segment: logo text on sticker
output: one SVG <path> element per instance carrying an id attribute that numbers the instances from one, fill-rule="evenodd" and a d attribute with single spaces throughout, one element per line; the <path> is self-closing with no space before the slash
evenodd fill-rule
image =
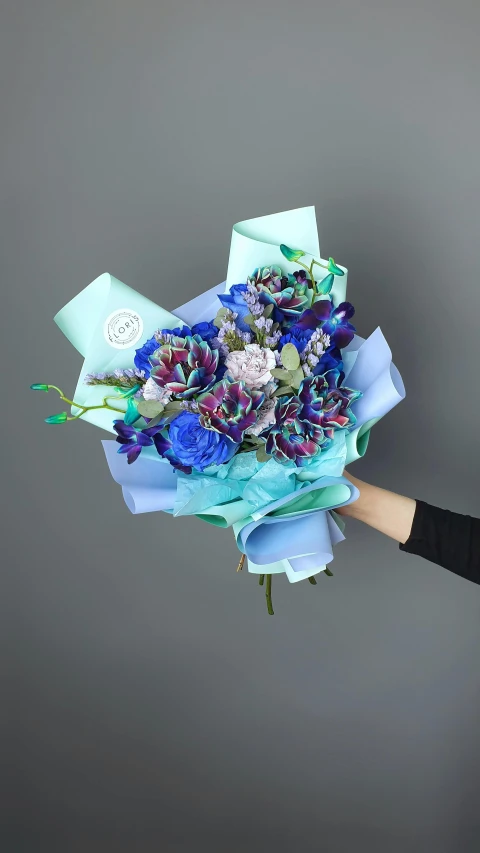
<path id="1" fill-rule="evenodd" d="M 114 310 L 107 318 L 104 324 L 104 336 L 109 345 L 115 348 L 120 349 L 132 347 L 142 337 L 143 331 L 143 323 L 142 319 L 138 313 L 128 308 Z"/>

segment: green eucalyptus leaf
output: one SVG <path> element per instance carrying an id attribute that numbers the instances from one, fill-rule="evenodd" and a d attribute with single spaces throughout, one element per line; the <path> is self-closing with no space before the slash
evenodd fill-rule
<path id="1" fill-rule="evenodd" d="M 282 368 L 274 368 L 270 371 L 272 375 L 272 376 L 277 379 L 282 379 L 286 380 L 289 379 L 290 373 L 286 370 Z"/>
<path id="2" fill-rule="evenodd" d="M 164 410 L 160 417 L 161 421 L 167 425 L 173 421 L 181 412 L 178 410 L 172 410 L 168 412 Z"/>
<path id="3" fill-rule="evenodd" d="M 301 367 L 299 367 L 295 370 L 290 372 L 290 383 L 293 388 L 298 389 L 301 383 L 305 377 L 305 375 Z"/>
<path id="4" fill-rule="evenodd" d="M 221 307 L 218 311 L 215 318 L 213 322 L 216 327 L 219 328 L 221 327 L 223 322 L 227 317 L 229 313 L 229 309 L 225 307 Z"/>
<path id="5" fill-rule="evenodd" d="M 262 443 L 262 446 L 257 449 L 256 454 L 257 461 L 261 463 L 264 463 L 268 461 L 272 458 L 271 455 L 266 452 L 265 447 Z"/>
<path id="6" fill-rule="evenodd" d="M 174 411 L 178 411 L 182 409 L 183 409 L 183 405 L 182 401 L 169 401 L 166 405 L 164 411 L 165 409 L 165 413 L 169 413 Z"/>
<path id="7" fill-rule="evenodd" d="M 158 401 L 152 400 L 142 400 L 138 402 L 137 407 L 139 414 L 147 418 L 153 418 L 163 413 L 164 409 L 164 405 Z"/>
<path id="8" fill-rule="evenodd" d="M 149 428 L 156 426 L 162 421 L 162 423 L 165 419 L 165 417 L 163 411 L 158 413 L 155 417 L 151 418 L 148 423 L 147 426 Z"/>
<path id="9" fill-rule="evenodd" d="M 280 249 L 282 253 L 289 262 L 296 262 L 306 254 L 301 250 L 296 250 L 292 249 L 284 244 L 280 244 Z"/>
<path id="10" fill-rule="evenodd" d="M 270 304 L 266 306 L 263 312 L 263 316 L 267 319 L 270 317 L 273 312 L 275 306 L 271 302 Z"/>
<path id="11" fill-rule="evenodd" d="M 330 257 L 328 263 L 328 268 L 329 272 L 333 274 L 338 276 L 342 276 L 344 275 L 344 271 L 339 268 L 336 264 L 333 258 Z"/>
<path id="12" fill-rule="evenodd" d="M 250 434 L 245 436 L 242 443 L 242 447 L 248 447 L 249 451 L 259 446 L 263 445 L 264 442 L 258 437 Z"/>
<path id="13" fill-rule="evenodd" d="M 300 357 L 298 351 L 292 343 L 288 343 L 283 346 L 281 353 L 281 359 L 282 363 L 287 370 L 295 370 L 299 367 L 300 363 Z"/>
<path id="14" fill-rule="evenodd" d="M 277 388 L 273 395 L 274 397 L 289 396 L 293 396 L 295 392 L 293 388 L 288 385 L 286 385 L 281 387 Z"/>

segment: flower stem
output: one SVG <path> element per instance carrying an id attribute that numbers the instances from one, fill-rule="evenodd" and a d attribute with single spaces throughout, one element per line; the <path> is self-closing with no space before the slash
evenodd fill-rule
<path id="1" fill-rule="evenodd" d="M 328 270 L 328 265 L 321 264 L 321 263 L 314 259 L 313 260 L 311 265 L 313 269 L 313 266 L 316 265 L 324 269 Z"/>
<path id="2" fill-rule="evenodd" d="M 306 270 L 309 274 L 313 290 L 315 290 L 316 283 L 313 272 L 313 266 L 316 265 L 324 269 L 328 270 L 328 265 L 325 265 L 314 259 L 313 259 L 309 267 L 307 266 L 299 260 L 296 261 L 296 263 Z"/>
<path id="3" fill-rule="evenodd" d="M 308 580 L 310 584 L 315 585 L 317 584 L 317 582 L 314 576 L 310 576 L 309 578 L 308 576 Z"/>
<path id="4" fill-rule="evenodd" d="M 329 577 L 333 577 L 333 572 L 332 572 L 327 568 L 325 568 L 324 573 L 325 575 Z"/>
<path id="5" fill-rule="evenodd" d="M 112 399 L 117 400 L 117 398 L 111 395 L 104 397 L 101 405 L 89 406 L 83 406 L 66 397 L 61 389 L 56 386 L 49 384 L 48 386 L 48 390 L 54 390 L 58 392 L 60 399 L 68 404 L 72 407 L 81 409 L 79 414 L 66 418 L 70 421 L 80 418 L 85 412 L 97 409 L 105 409 L 117 412 L 121 414 L 125 414 L 125 409 L 112 406 L 106 400 Z"/>
<path id="6" fill-rule="evenodd" d="M 272 590 L 272 575 L 267 573 L 266 578 L 266 591 L 265 595 L 266 595 L 267 608 L 269 615 L 274 615 L 274 610 L 273 610 L 271 590 Z"/>
<path id="7" fill-rule="evenodd" d="M 313 289 L 315 288 L 315 283 L 312 272 L 313 262 L 310 268 L 304 264 L 300 261 L 299 260 L 295 262 L 306 270 L 310 276 L 311 282 Z"/>
<path id="8" fill-rule="evenodd" d="M 245 554 L 242 554 L 241 558 L 238 564 L 236 571 L 239 572 L 243 569 L 243 567 L 245 560 Z"/>
<path id="9" fill-rule="evenodd" d="M 264 585 L 265 574 L 260 574 L 259 577 L 259 585 L 262 586 Z"/>

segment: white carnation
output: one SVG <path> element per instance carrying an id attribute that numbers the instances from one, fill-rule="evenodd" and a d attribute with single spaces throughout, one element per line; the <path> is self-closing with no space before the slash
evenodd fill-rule
<path id="1" fill-rule="evenodd" d="M 141 389 L 142 393 L 144 399 L 150 401 L 157 401 L 162 403 L 166 403 L 170 400 L 171 392 L 166 389 L 159 386 L 157 384 L 152 378 L 149 378 Z"/>
<path id="2" fill-rule="evenodd" d="M 275 422 L 275 407 L 276 401 L 272 398 L 267 398 L 258 410 L 258 420 L 250 427 L 246 431 L 247 434 L 251 434 L 257 436 L 264 430 Z"/>
<path id="3" fill-rule="evenodd" d="M 265 385 L 272 379 L 271 369 L 276 366 L 275 354 L 270 349 L 261 347 L 257 344 L 247 344 L 244 350 L 230 352 L 225 361 L 228 372 L 235 382 L 242 380 L 248 388 L 259 388 Z"/>

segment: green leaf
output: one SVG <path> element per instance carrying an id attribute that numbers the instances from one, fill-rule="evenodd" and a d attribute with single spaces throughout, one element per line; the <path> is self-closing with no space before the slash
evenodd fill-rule
<path id="1" fill-rule="evenodd" d="M 344 271 L 339 268 L 336 264 L 333 258 L 330 257 L 328 263 L 328 268 L 329 272 L 335 274 L 333 275 L 342 276 L 344 275 Z"/>
<path id="2" fill-rule="evenodd" d="M 216 316 L 214 320 L 214 325 L 218 327 L 216 328 L 221 328 L 222 323 L 226 318 L 228 315 L 229 311 L 230 310 L 225 307 L 221 307 L 218 311 Z"/>
<path id="3" fill-rule="evenodd" d="M 275 306 L 271 302 L 270 304 L 266 306 L 263 312 L 263 316 L 267 319 L 270 317 L 273 312 Z"/>
<path id="4" fill-rule="evenodd" d="M 292 343 L 288 343 L 283 346 L 281 353 L 281 359 L 282 363 L 287 370 L 295 370 L 299 367 L 300 363 L 300 357 L 298 351 Z"/>
<path id="5" fill-rule="evenodd" d="M 286 370 L 282 368 L 273 368 L 270 372 L 274 378 L 288 380 L 290 375 L 289 371 Z"/>
<path id="6" fill-rule="evenodd" d="M 293 396 L 295 392 L 293 388 L 288 385 L 286 385 L 281 387 L 277 388 L 273 395 L 274 397 L 287 396 Z"/>
<path id="7" fill-rule="evenodd" d="M 264 463 L 268 461 L 272 458 L 271 455 L 266 452 L 265 447 L 263 444 L 262 446 L 257 449 L 256 454 L 257 461 L 261 463 Z"/>
<path id="8" fill-rule="evenodd" d="M 257 319 L 250 314 L 247 314 L 243 319 L 244 322 L 251 327 L 256 328 L 255 325 L 255 319 Z"/>
<path id="9" fill-rule="evenodd" d="M 166 424 L 164 425 L 169 425 L 179 414 L 179 412 L 172 412 L 167 415 L 163 414 L 162 417 L 162 421 Z"/>
<path id="10" fill-rule="evenodd" d="M 305 375 L 301 367 L 299 367 L 294 371 L 290 371 L 290 383 L 293 388 L 298 389 L 301 383 L 305 377 Z"/>
<path id="11" fill-rule="evenodd" d="M 242 448 L 247 449 L 251 452 L 255 448 L 264 444 L 264 442 L 258 437 L 250 434 L 243 437 Z"/>
<path id="12" fill-rule="evenodd" d="M 301 250 L 295 250 L 290 248 L 284 244 L 280 244 L 280 249 L 282 253 L 289 262 L 296 262 L 306 254 Z"/>
<path id="13" fill-rule="evenodd" d="M 166 420 L 163 411 L 158 413 L 155 417 L 151 418 L 148 423 L 148 428 L 154 427 L 162 421 Z"/>
<path id="14" fill-rule="evenodd" d="M 165 409 L 165 413 L 169 413 L 175 411 L 177 411 L 183 409 L 183 405 L 182 401 L 171 401 L 166 404 Z"/>
<path id="15" fill-rule="evenodd" d="M 334 282 L 334 274 L 329 274 L 320 281 L 316 283 L 316 290 L 317 294 L 322 295 L 327 295 L 331 292 Z"/>
<path id="16" fill-rule="evenodd" d="M 142 400 L 138 402 L 137 407 L 139 414 L 147 418 L 153 418 L 163 413 L 165 406 L 161 403 L 154 400 Z"/>

